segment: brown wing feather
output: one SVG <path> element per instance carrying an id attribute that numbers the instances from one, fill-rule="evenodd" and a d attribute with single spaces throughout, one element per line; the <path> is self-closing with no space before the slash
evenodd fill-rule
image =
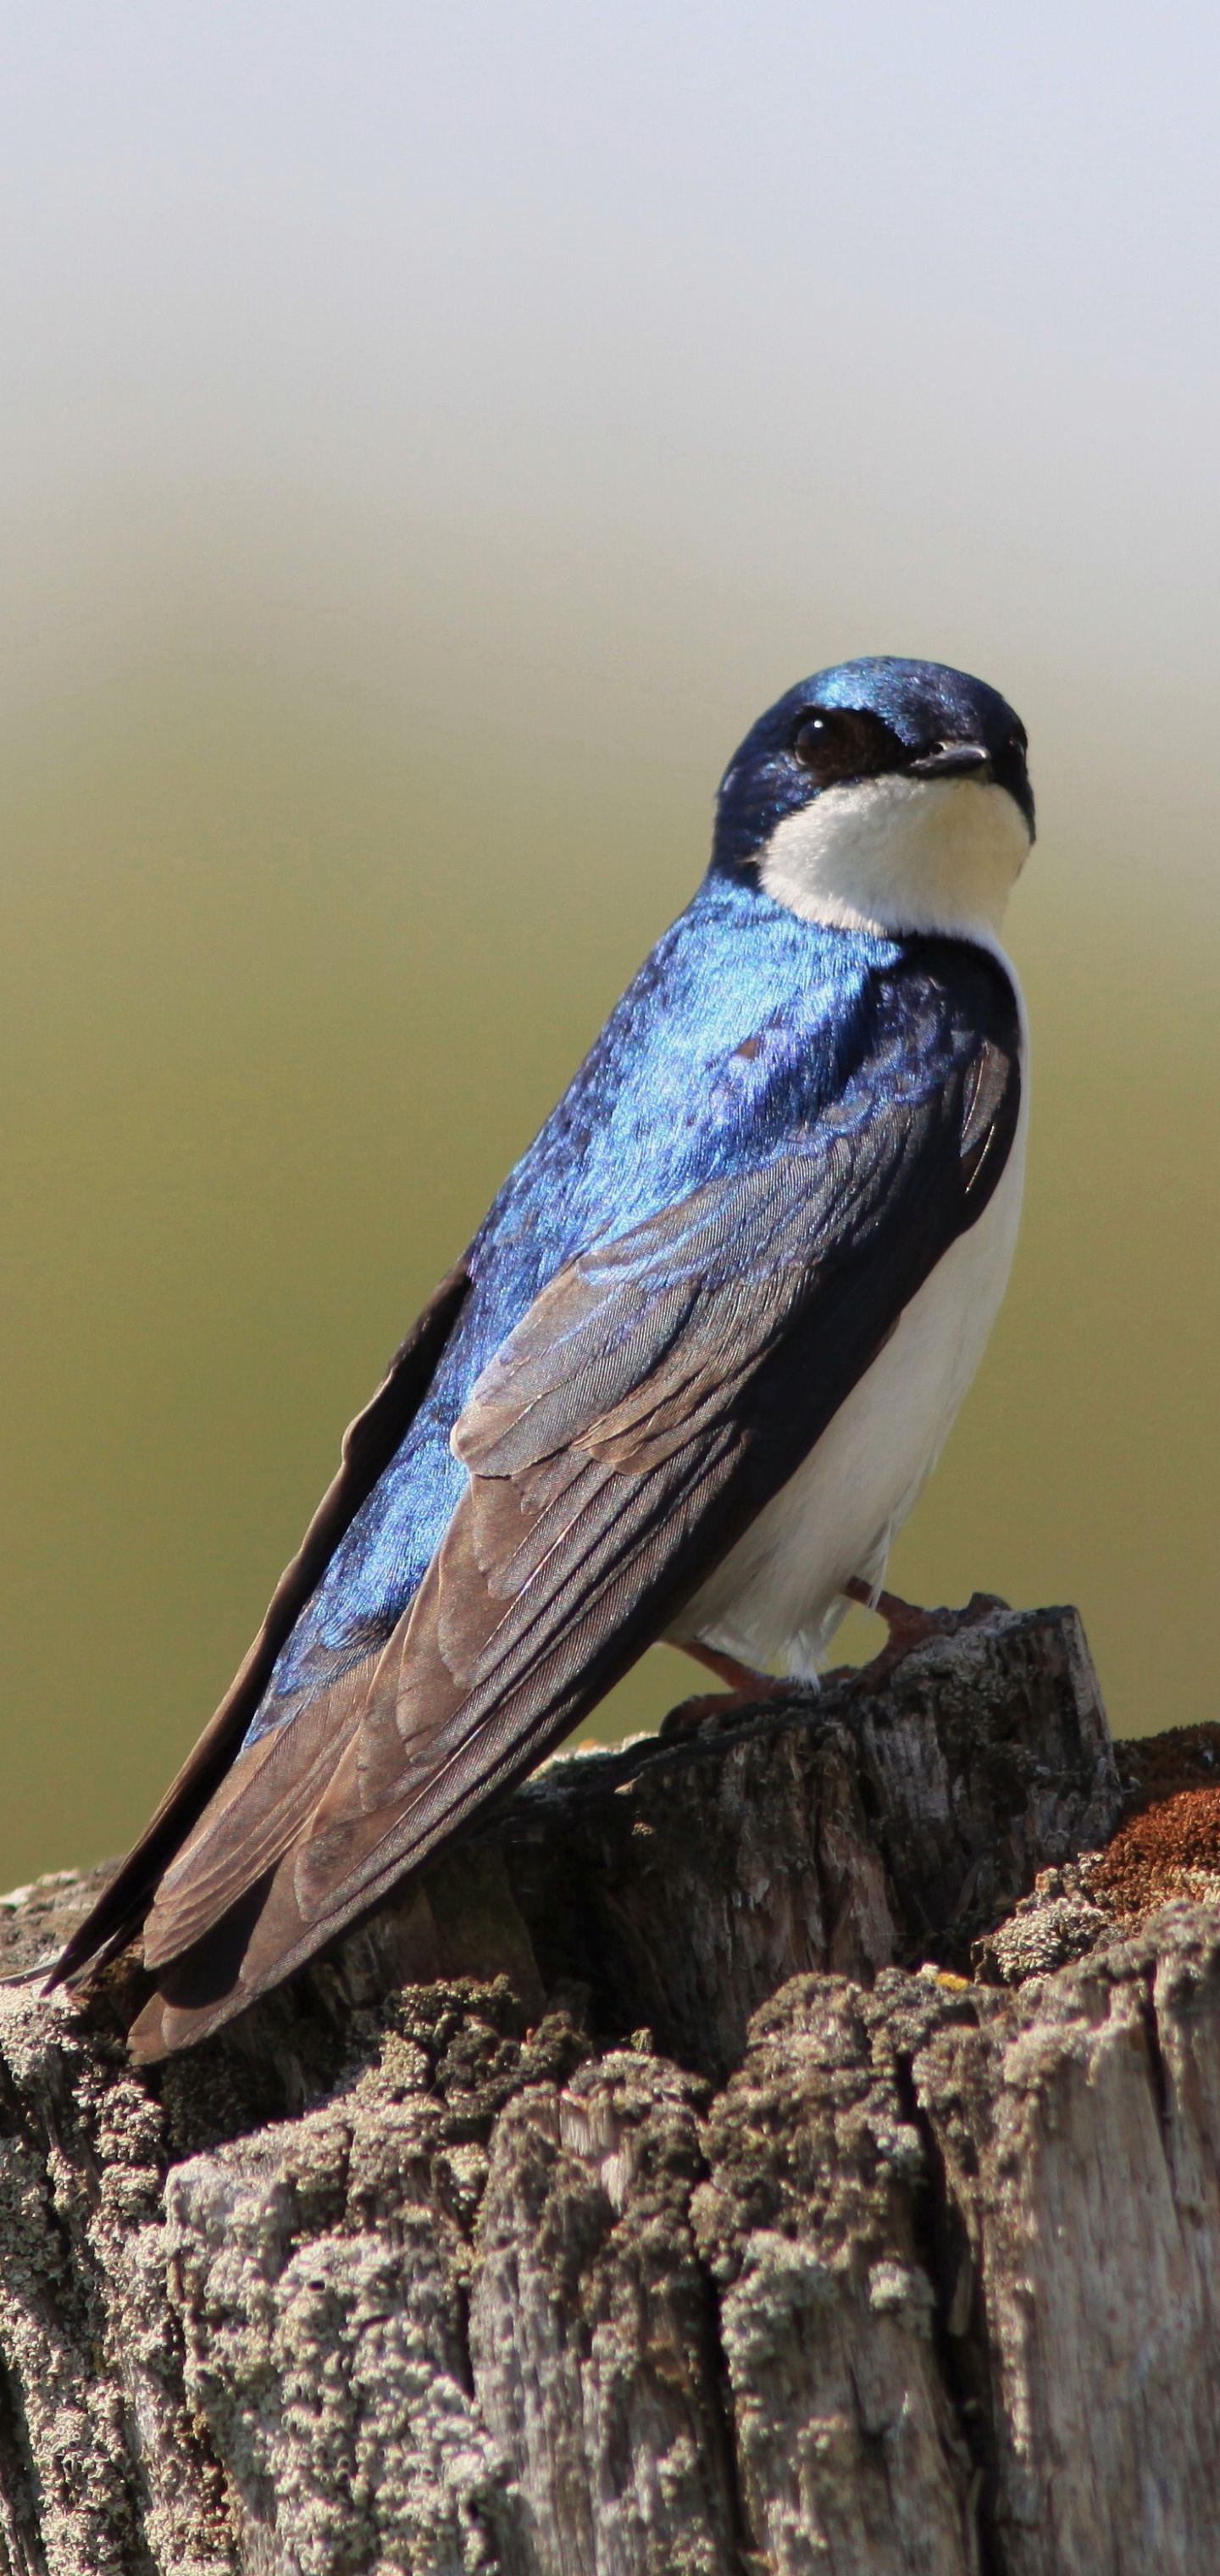
<path id="1" fill-rule="evenodd" d="M 222 1784 L 264 1692 L 278 1654 L 351 1520 L 398 1446 L 423 1398 L 471 1285 L 464 1259 L 445 1276 L 401 1345 L 374 1396 L 349 1427 L 342 1444 L 340 1467 L 311 1521 L 302 1544 L 279 1581 L 261 1627 L 232 1684 L 150 1822 L 104 1894 L 63 1951 L 49 1983 L 75 1977 L 126 1941 L 138 1926 L 163 1870 Z"/>
<path id="2" fill-rule="evenodd" d="M 577 1601 L 560 1604 L 541 1637 L 515 1638 L 516 1654 L 491 1660 L 472 1689 L 455 1680 L 439 1644 L 443 1620 L 475 1637 L 500 1623 L 502 1606 L 476 1556 L 476 1530 L 485 1540 L 488 1497 L 476 1488 L 462 1502 L 415 1601 L 381 1656 L 360 1723 L 346 1732 L 328 1784 L 267 1879 L 256 1917 L 246 1928 L 232 1981 L 219 1996 L 209 1936 L 197 1937 L 195 1891 L 188 1875 L 180 1897 L 156 1902 L 145 1930 L 145 1960 L 159 1971 L 160 1989 L 131 2031 L 132 2054 L 146 2063 L 228 2021 L 372 1905 L 492 1796 L 521 1776 L 651 1639 L 652 1628 L 633 1632 L 631 1562 L 595 1566 Z M 692 1492 L 658 1503 L 656 1520 L 665 1524 L 664 1558 L 701 1522 L 733 1463 L 730 1443 L 721 1441 Z M 238 1910 L 256 1880 L 244 1857 L 235 1876 Z M 519 1516 L 519 1500 L 511 1494 L 492 1503 Z M 454 1615 L 454 1592 L 464 1595 L 465 1615 Z"/>
<path id="3" fill-rule="evenodd" d="M 162 1877 L 142 1934 L 145 1965 L 154 1970 L 190 1947 L 275 1864 L 308 1821 L 327 1788 L 362 1715 L 367 1694 L 367 1673 L 357 1667 L 301 1711 L 295 1723 L 267 1735 L 241 1751 L 208 1807 Z"/>

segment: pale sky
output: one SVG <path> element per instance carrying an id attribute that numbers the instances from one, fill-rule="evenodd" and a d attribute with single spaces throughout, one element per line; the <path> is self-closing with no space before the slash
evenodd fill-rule
<path id="1" fill-rule="evenodd" d="M 705 763 L 703 709 L 719 755 L 761 698 L 824 653 L 900 648 L 976 663 L 1018 700 L 1042 739 L 1044 791 L 1063 764 L 1078 821 L 1114 759 L 1116 715 L 1136 732 L 1136 794 L 1156 780 L 1193 813 L 1218 786 L 1211 663 L 1217 566 L 1217 265 L 1220 260 L 1220 23 L 1213 8 L 716 5 L 355 6 L 44 3 L 3 13 L 3 514 L 18 681 L 36 693 L 96 642 L 166 618 L 255 629 L 292 649 L 439 704 L 475 663 L 487 720 L 581 728 L 593 704 L 643 743 L 660 688 L 685 747 Z"/>

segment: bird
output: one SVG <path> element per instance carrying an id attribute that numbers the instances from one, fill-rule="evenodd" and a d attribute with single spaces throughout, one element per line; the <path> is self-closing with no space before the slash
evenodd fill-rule
<path id="1" fill-rule="evenodd" d="M 51 1981 L 80 1983 L 139 1933 L 154 1988 L 128 2033 L 133 2059 L 150 2063 L 215 2031 L 359 1920 L 539 1762 L 658 1639 L 674 1643 L 743 1691 L 812 1680 L 849 1598 L 878 1599 L 890 1543 L 930 1471 L 979 1360 L 1006 1285 L 1020 1208 L 1028 1100 L 1026 1012 L 999 932 L 1035 834 L 1025 728 L 998 691 L 950 665 L 887 655 L 847 660 L 797 683 L 752 725 L 720 781 L 707 873 L 614 1008 L 582 1065 L 344 1437 L 340 1465 L 231 1688 L 131 1853 L 56 1962 Z"/>

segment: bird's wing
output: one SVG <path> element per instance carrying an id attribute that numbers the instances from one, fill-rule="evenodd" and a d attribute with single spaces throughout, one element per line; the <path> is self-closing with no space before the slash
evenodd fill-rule
<path id="1" fill-rule="evenodd" d="M 340 1465 L 296 1553 L 278 1583 L 262 1625 L 233 1682 L 138 1842 L 57 1961 L 52 1982 L 63 1981 L 120 1946 L 140 1924 L 163 1869 L 196 1823 L 226 1775 L 267 1686 L 276 1659 L 344 1533 L 401 1442 L 422 1400 L 471 1287 L 464 1262 L 447 1273 L 400 1347 L 369 1404 L 354 1418 L 343 1439 Z"/>
<path id="2" fill-rule="evenodd" d="M 277 1729 L 242 1751 L 162 1878 L 145 1931 L 145 1956 L 161 1987 L 132 2036 L 138 2053 L 151 2058 L 216 2026 L 318 1949 L 542 1755 L 639 1655 L 813 1445 L 937 1261 L 990 1198 L 1015 1130 L 1020 1083 L 1015 1021 L 1000 1012 L 1000 1038 L 945 1014 L 933 1044 L 911 1049 L 909 1028 L 885 1035 L 835 1108 L 768 1162 L 714 1180 L 616 1240 L 592 1247 L 559 1269 L 478 1380 L 452 1435 L 469 1481 L 417 1593 L 382 1651 L 349 1671 Z"/>

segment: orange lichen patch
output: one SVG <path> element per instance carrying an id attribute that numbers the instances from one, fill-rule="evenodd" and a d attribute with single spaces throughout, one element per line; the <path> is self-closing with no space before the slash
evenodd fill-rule
<path id="1" fill-rule="evenodd" d="M 1088 1898 L 1121 1915 L 1142 1914 L 1175 1895 L 1220 1900 L 1220 1727 L 1201 1727 L 1177 1730 L 1122 1752 L 1140 1756 L 1128 1800 L 1128 1811 L 1105 1850 L 1088 1864 Z"/>

